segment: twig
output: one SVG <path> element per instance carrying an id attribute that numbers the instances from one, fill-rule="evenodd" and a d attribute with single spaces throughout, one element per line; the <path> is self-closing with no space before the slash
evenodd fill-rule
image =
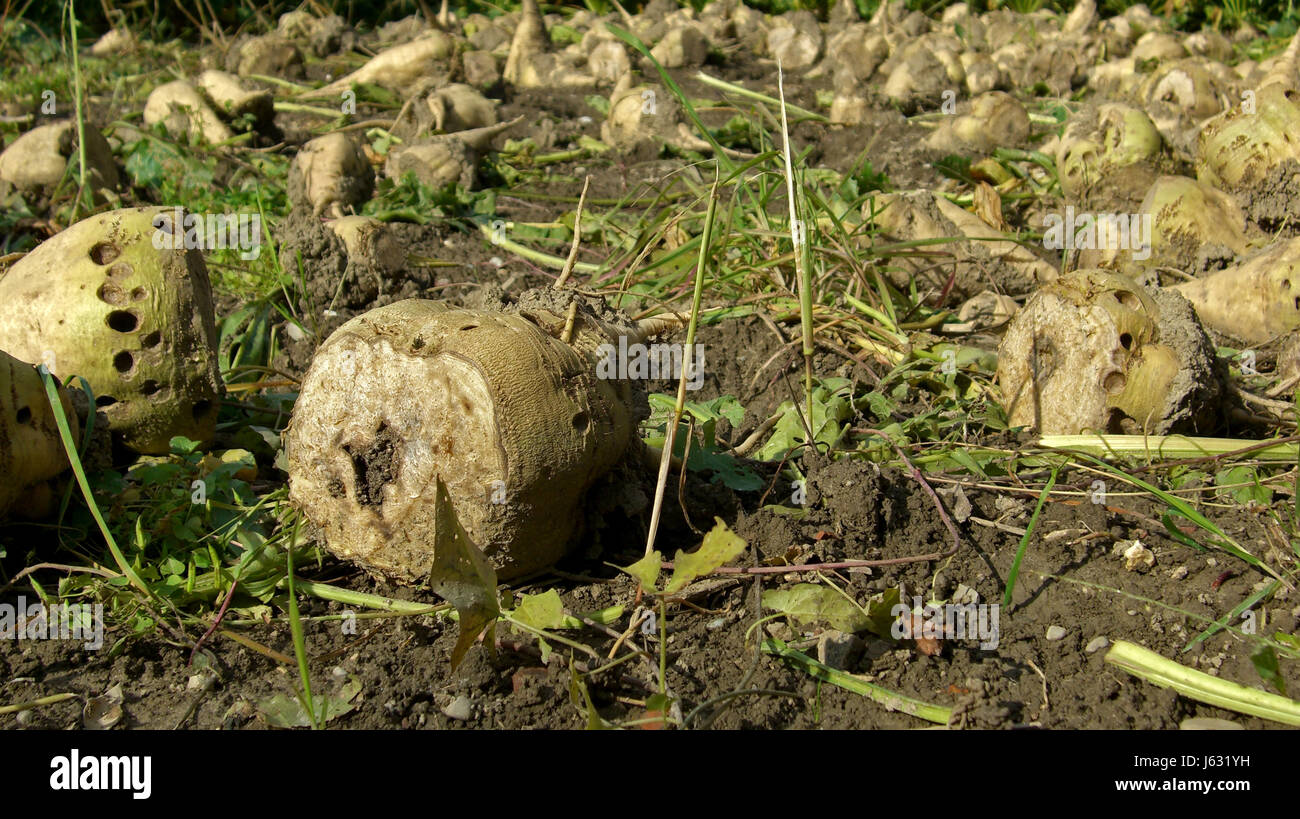
<path id="1" fill-rule="evenodd" d="M 582 215 L 590 182 L 590 174 L 585 179 L 584 185 L 575 214 L 574 229 L 574 235 L 569 255 L 559 276 L 553 285 L 553 289 L 560 289 L 564 287 L 572 272 L 576 262 L 581 240 L 581 225 Z"/>
<path id="2" fill-rule="evenodd" d="M 211 635 L 218 629 L 222 622 L 235 592 L 238 582 L 238 578 L 235 578 L 232 582 L 230 587 L 213 623 L 195 644 L 191 652 L 187 665 L 192 665 L 193 660 L 195 655 Z"/>

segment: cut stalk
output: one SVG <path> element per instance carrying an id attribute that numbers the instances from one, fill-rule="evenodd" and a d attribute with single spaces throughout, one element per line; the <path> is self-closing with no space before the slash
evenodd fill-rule
<path id="1" fill-rule="evenodd" d="M 694 360 L 694 343 L 701 306 L 704 282 L 707 270 L 708 253 L 717 208 L 719 180 L 715 165 L 715 180 L 712 186 L 704 224 L 695 276 L 692 308 L 687 329 L 687 338 L 682 357 L 682 366 L 673 416 L 669 421 L 663 450 L 661 454 L 659 471 L 645 551 L 647 556 L 653 551 L 675 440 L 675 434 L 684 410 L 686 385 L 693 375 L 689 371 Z"/>
<path id="2" fill-rule="evenodd" d="M 1226 457 L 1239 454 L 1258 460 L 1294 462 L 1300 454 L 1300 445 L 1294 442 L 1281 442 L 1274 444 L 1264 441 L 1172 435 L 1044 435 L 1038 444 L 1045 448 L 1078 450 L 1098 455 L 1138 454 L 1159 458 Z"/>
<path id="3" fill-rule="evenodd" d="M 778 85 L 780 97 L 782 137 L 793 254 L 799 291 L 802 337 L 802 350 L 805 366 L 805 393 L 808 442 L 812 445 L 814 433 L 812 429 L 813 409 L 812 360 L 814 352 L 811 281 L 806 261 L 807 238 L 803 222 L 799 220 L 795 193 L 786 104 L 784 94 L 782 65 L 778 59 Z"/>
<path id="4" fill-rule="evenodd" d="M 1201 702 L 1293 726 L 1300 726 L 1300 703 L 1285 697 L 1255 689 L 1194 670 L 1147 649 L 1126 641 L 1116 641 L 1105 657 L 1105 661 L 1162 688 L 1171 688 L 1179 694 Z"/>

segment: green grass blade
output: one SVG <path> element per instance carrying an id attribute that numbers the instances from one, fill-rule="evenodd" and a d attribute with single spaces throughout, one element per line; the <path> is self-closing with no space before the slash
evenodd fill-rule
<path id="1" fill-rule="evenodd" d="M 1047 484 L 1038 499 L 1036 506 L 1020 542 L 1008 575 L 1006 587 L 1003 597 L 1002 605 L 1005 609 L 1010 607 L 1015 583 L 1018 576 L 1022 560 L 1033 535 L 1044 504 L 1056 482 L 1060 469 L 1064 466 L 1063 462 L 1053 468 Z"/>
<path id="2" fill-rule="evenodd" d="M 153 592 L 134 571 L 117 544 L 95 501 L 67 421 L 58 392 L 57 383 L 46 367 L 42 365 L 37 368 L 44 383 L 47 397 L 51 405 L 62 442 L 70 464 L 93 518 L 98 526 L 119 569 L 133 585 L 149 598 L 153 598 Z"/>

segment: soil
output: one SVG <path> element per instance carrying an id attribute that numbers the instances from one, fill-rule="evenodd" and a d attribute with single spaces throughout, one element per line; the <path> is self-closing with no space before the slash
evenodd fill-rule
<path id="1" fill-rule="evenodd" d="M 954 727 L 1175 728 L 1188 717 L 1226 718 L 1253 729 L 1277 724 L 1199 704 L 1106 665 L 1106 642 L 1129 640 L 1208 673 L 1265 688 L 1250 660 L 1251 643 L 1224 631 L 1182 651 L 1209 621 L 1222 617 L 1266 579 L 1243 564 L 1177 543 L 1154 519 L 1162 512 L 1139 498 L 1115 495 L 1104 505 L 1090 502 L 1090 486 L 1080 485 L 1075 499 L 1048 502 L 1025 551 L 1010 607 L 1001 609 L 997 647 L 982 649 L 975 640 L 945 640 L 934 655 L 909 642 L 866 636 L 845 669 L 903 695 L 955 709 Z M 617 723 L 647 718 L 647 700 L 660 691 L 658 632 L 619 637 L 627 616 L 614 629 L 589 627 L 565 632 L 600 658 L 553 645 L 546 661 L 536 639 L 499 626 L 493 639 L 472 648 L 457 669 L 449 664 L 458 626 L 439 615 L 310 621 L 304 623 L 314 691 L 327 696 L 359 682 L 354 709 L 329 724 L 349 728 L 583 728 L 589 721 L 571 669 L 586 672 L 585 687 L 601 717 Z M 815 579 L 816 574 L 712 575 L 683 591 L 668 608 L 666 689 L 691 728 L 920 728 L 925 722 L 810 677 L 757 650 L 757 637 L 771 635 L 817 656 L 821 630 L 763 617 L 761 592 Z M 736 492 L 704 475 L 689 474 L 679 500 L 670 490 L 656 546 L 666 555 L 696 546 L 716 515 L 746 540 L 748 566 L 893 559 L 947 552 L 954 542 L 931 496 L 908 473 L 807 452 L 794 461 L 807 478 L 803 519 L 780 513 L 797 490 L 765 463 L 750 464 L 768 483 L 757 492 Z M 263 652 L 216 632 L 190 663 L 190 650 L 160 631 L 140 638 L 111 632 L 98 653 L 61 641 L 0 641 L 0 702 L 22 702 L 64 691 L 91 698 L 120 683 L 125 694 L 123 728 L 265 728 L 258 704 L 294 691 L 297 677 L 289 628 L 277 622 L 237 628 Z M 317 220 L 297 210 L 276 228 L 286 269 L 300 257 L 316 335 L 287 343 L 275 368 L 295 377 L 306 371 L 317 343 L 354 314 L 406 297 L 441 298 L 474 305 L 550 283 L 555 274 L 497 250 L 479 235 L 447 222 L 392 225 L 408 252 L 454 265 L 407 268 L 393 277 L 350 267 L 339 243 Z M 955 523 L 960 540 L 950 557 L 822 574 L 858 599 L 901 586 L 905 596 L 999 603 L 1038 494 L 1015 483 L 930 475 Z M 639 607 L 636 583 L 609 565 L 628 565 L 642 556 L 654 475 L 646 465 L 629 462 L 594 488 L 584 540 L 556 570 L 528 579 L 516 591 L 558 590 L 568 613 Z M 738 443 L 798 387 L 796 331 L 748 317 L 700 329 L 708 365 L 699 400 L 734 394 L 748 411 L 737 430 L 722 424 L 719 438 Z M 912 148 L 929 132 L 883 104 L 869 123 L 851 128 L 802 123 L 792 133 L 798 147 L 812 146 L 807 162 L 848 172 L 863 154 L 900 189 L 938 186 L 941 178 Z M 541 151 L 564 150 L 582 135 L 599 138 L 601 116 L 579 92 L 506 92 L 501 117 L 527 116 L 515 133 L 531 136 Z M 592 198 L 612 198 L 684 170 L 682 159 L 615 155 L 552 166 L 553 180 L 530 186 L 534 192 L 575 197 L 590 173 Z M 439 602 L 427 589 L 390 586 L 348 565 L 328 560 L 299 571 L 306 578 L 400 599 Z M 0 719 L 0 728 L 80 727 L 82 702 L 71 700 Z M 542 222 L 572 211 L 572 204 L 522 198 L 503 188 L 497 201 L 500 218 Z M 1296 632 L 1300 599 L 1284 590 L 1253 613 L 1259 632 Z M 1215 516 L 1232 537 L 1263 551 L 1263 520 L 1242 508 Z M 739 61 L 707 70 L 775 95 L 772 65 Z M 830 83 L 790 77 L 785 88 L 791 102 L 816 110 L 816 94 Z M 8 576 L 27 563 L 26 526 L 6 530 Z M 873 375 L 837 356 L 818 355 L 817 372 L 869 381 Z M 1130 571 L 1115 546 L 1138 540 L 1154 553 L 1154 566 Z M 672 72 L 689 97 L 717 96 L 691 71 Z M 618 643 L 644 651 L 641 658 L 598 672 Z M 343 606 L 303 596 L 303 616 L 347 614 Z M 1282 668 L 1289 690 L 1300 690 L 1300 670 L 1290 663 Z M 303 131 L 285 120 L 276 124 L 286 136 Z"/>

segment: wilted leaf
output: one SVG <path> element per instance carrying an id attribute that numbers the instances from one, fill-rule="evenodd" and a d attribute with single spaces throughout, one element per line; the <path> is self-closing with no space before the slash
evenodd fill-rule
<path id="1" fill-rule="evenodd" d="M 309 727 L 313 724 L 300 699 L 282 694 L 277 694 L 259 703 L 258 707 L 269 725 L 280 728 Z M 323 725 L 335 718 L 347 714 L 357 707 L 355 700 L 362 687 L 361 682 L 354 677 L 349 677 L 348 682 L 344 684 L 337 697 L 325 697 L 317 696 L 313 698 L 313 705 L 316 711 L 316 724 Z"/>
<path id="2" fill-rule="evenodd" d="M 656 550 L 630 566 L 619 568 L 637 580 L 642 587 L 648 591 L 655 591 L 663 559 L 661 554 Z"/>
<path id="3" fill-rule="evenodd" d="M 457 518 L 445 484 L 439 475 L 436 486 L 434 559 L 430 577 L 430 588 L 436 594 L 451 603 L 459 615 L 459 637 L 451 656 L 452 669 L 457 667 L 472 644 L 500 615 L 495 572 L 485 555 L 473 544 Z"/>
<path id="4" fill-rule="evenodd" d="M 664 589 L 665 594 L 676 592 L 695 580 L 709 574 L 717 568 L 742 555 L 747 545 L 746 541 L 730 531 L 724 522 L 719 518 L 715 518 L 717 524 L 704 538 L 702 545 L 696 551 L 689 553 L 678 551 L 674 559 L 674 572 Z"/>

